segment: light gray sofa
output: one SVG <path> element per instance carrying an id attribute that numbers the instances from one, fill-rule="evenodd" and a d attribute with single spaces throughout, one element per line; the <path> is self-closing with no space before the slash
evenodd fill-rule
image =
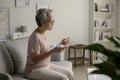
<path id="1" fill-rule="evenodd" d="M 15 40 L 1 41 L 0 44 L 0 80 L 29 80 L 31 79 L 27 79 L 24 74 L 23 72 L 25 67 L 27 54 L 28 38 L 23 38 L 21 39 Z M 61 55 L 63 54 L 53 54 L 51 58 L 52 58 L 52 63 L 62 66 L 71 70 L 72 70 L 72 63 L 68 61 L 62 60 L 61 59 Z"/>

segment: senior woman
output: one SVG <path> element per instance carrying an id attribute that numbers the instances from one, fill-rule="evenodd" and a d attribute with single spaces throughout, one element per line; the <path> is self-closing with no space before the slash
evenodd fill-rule
<path id="1" fill-rule="evenodd" d="M 65 49 L 65 47 L 62 47 L 58 46 L 54 48 L 51 50 L 50 51 L 50 46 L 49 42 L 45 33 L 47 32 L 45 31 L 50 31 L 53 27 L 54 22 L 53 11 L 50 9 L 44 8 L 42 8 L 38 10 L 35 17 L 37 25 L 39 26 L 34 30 L 29 39 L 28 46 L 28 52 L 27 61 L 25 69 L 25 73 L 28 78 L 38 80 L 74 80 L 73 74 L 74 73 L 69 71 L 71 70 L 68 70 L 60 66 L 53 64 L 52 64 L 50 59 L 52 54 L 56 53 L 57 54 L 61 54 L 59 53 Z M 64 46 L 68 44 L 69 42 L 69 40 L 68 39 L 64 39 L 60 42 L 61 43 L 59 44 Z"/>

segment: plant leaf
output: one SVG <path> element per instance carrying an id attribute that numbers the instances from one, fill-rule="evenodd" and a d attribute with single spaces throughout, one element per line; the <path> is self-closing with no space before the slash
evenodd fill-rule
<path id="1" fill-rule="evenodd" d="M 114 43 L 116 47 L 120 47 L 120 38 L 116 36 L 115 37 L 113 36 L 107 39 Z"/>
<path id="2" fill-rule="evenodd" d="M 96 43 L 94 44 L 92 44 L 85 47 L 85 49 L 88 49 L 94 51 L 99 52 L 109 57 L 120 57 L 120 52 L 116 51 L 113 51 L 104 47 L 103 45 Z"/>
<path id="3" fill-rule="evenodd" d="M 97 44 L 92 44 L 85 47 L 85 49 L 88 49 L 92 51 L 99 52 L 102 54 L 106 55 L 107 56 L 107 60 L 103 61 L 102 63 L 94 64 L 92 65 L 95 66 L 99 69 L 92 72 L 93 73 L 100 74 L 104 74 L 109 76 L 113 79 L 111 80 L 120 80 L 120 52 L 116 50 L 117 51 L 108 49 L 107 48 L 100 44 L 95 43 Z M 114 38 L 113 36 L 107 39 L 111 40 L 110 41 L 114 43 L 116 47 L 120 48 L 120 38 L 116 36 Z"/>
<path id="4" fill-rule="evenodd" d="M 112 63 L 114 63 L 118 70 L 119 68 L 120 70 L 120 57 L 117 57 L 112 59 Z"/>
<path id="5" fill-rule="evenodd" d="M 94 64 L 94 66 L 95 66 L 99 69 L 94 71 L 91 73 L 100 74 L 104 74 L 110 76 L 112 78 L 116 78 L 118 75 L 116 73 L 116 68 L 113 64 L 106 62 L 102 62 L 104 63 Z M 113 80 L 114 80 L 115 79 L 113 79 Z"/>

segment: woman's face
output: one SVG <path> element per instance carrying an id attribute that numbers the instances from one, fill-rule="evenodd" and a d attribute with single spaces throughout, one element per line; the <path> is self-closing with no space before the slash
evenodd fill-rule
<path id="1" fill-rule="evenodd" d="M 46 23 L 46 26 L 47 30 L 51 30 L 53 28 L 54 22 L 54 18 L 52 13 L 49 14 L 49 19 Z"/>

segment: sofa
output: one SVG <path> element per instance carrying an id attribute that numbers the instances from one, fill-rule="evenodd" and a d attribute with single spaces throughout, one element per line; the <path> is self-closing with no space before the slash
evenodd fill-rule
<path id="1" fill-rule="evenodd" d="M 24 74 L 24 70 L 26 62 L 27 53 L 28 39 L 30 38 L 22 38 L 20 39 L 12 40 L 0 41 L 0 80 L 31 80 L 27 78 L 26 78 Z M 64 53 L 60 53 L 62 54 L 54 54 L 51 56 L 51 60 L 53 64 L 56 64 L 64 67 L 65 68 L 70 69 L 68 70 L 72 70 L 72 63 L 66 60 L 62 60 L 64 59 L 62 58 Z"/>

